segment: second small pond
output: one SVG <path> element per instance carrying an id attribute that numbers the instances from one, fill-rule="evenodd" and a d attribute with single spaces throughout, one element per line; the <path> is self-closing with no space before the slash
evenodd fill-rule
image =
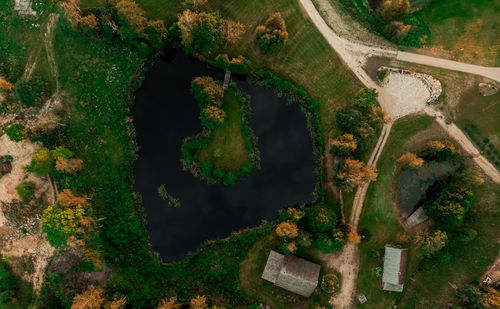
<path id="1" fill-rule="evenodd" d="M 454 174 L 458 168 L 458 166 L 452 162 L 440 161 L 431 161 L 429 162 L 425 162 L 420 168 L 414 169 L 409 168 L 401 172 L 398 179 L 397 190 L 397 202 L 398 208 L 402 216 L 406 218 L 414 212 L 419 201 L 428 188 L 436 182 L 441 177 L 447 174 Z"/>

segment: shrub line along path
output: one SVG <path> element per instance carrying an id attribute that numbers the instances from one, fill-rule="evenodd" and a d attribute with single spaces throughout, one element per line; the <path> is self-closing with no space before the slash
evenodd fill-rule
<path id="1" fill-rule="evenodd" d="M 367 88 L 375 88 L 379 94 L 378 100 L 382 108 L 387 111 L 392 119 L 397 119 L 407 115 L 402 107 L 405 102 L 397 102 L 387 90 L 381 87 L 369 77 L 363 67 L 369 57 L 375 56 L 391 58 L 406 62 L 410 62 L 484 76 L 493 80 L 500 82 L 500 68 L 485 67 L 443 59 L 405 52 L 401 52 L 394 48 L 369 46 L 353 42 L 339 36 L 328 25 L 319 13 L 311 0 L 298 0 L 302 7 L 319 31 L 344 62 Z M 356 290 L 356 285 L 359 267 L 358 244 L 348 242 L 340 253 L 335 253 L 324 256 L 329 266 L 338 270 L 342 278 L 340 293 L 330 301 L 335 308 L 351 308 Z M 423 111 L 436 118 L 436 120 L 450 136 L 454 138 L 468 154 L 472 156 L 474 160 L 487 176 L 497 183 L 500 183 L 500 173 L 477 149 L 465 134 L 454 124 L 447 124 L 444 115 L 433 108 L 429 107 Z M 350 223 L 356 230 L 369 184 L 358 187 L 354 200 L 350 219 Z M 385 124 L 376 146 L 367 164 L 375 166 L 390 134 L 392 124 Z M 326 13 L 335 15 L 339 13 L 330 6 L 326 8 Z M 334 20 L 341 23 L 343 17 L 335 16 Z M 320 5 L 330 5 L 324 2 Z"/>

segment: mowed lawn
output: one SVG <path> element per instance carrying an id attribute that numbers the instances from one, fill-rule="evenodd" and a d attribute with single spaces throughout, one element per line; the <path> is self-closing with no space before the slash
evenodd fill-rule
<path id="1" fill-rule="evenodd" d="M 198 152 L 198 156 L 200 161 L 208 160 L 212 162 L 215 168 L 221 168 L 227 171 L 238 171 L 248 160 L 248 151 L 244 137 L 241 129 L 242 121 L 241 107 L 238 101 L 239 99 L 234 90 L 230 88 L 225 93 L 222 107 L 226 114 L 225 120 L 221 126 L 215 130 L 209 144 Z"/>
<path id="2" fill-rule="evenodd" d="M 344 66 L 338 56 L 314 26 L 298 3 L 298 1 L 282 0 L 265 1 L 261 0 L 209 0 L 207 10 L 220 12 L 223 17 L 239 21 L 247 26 L 247 30 L 242 40 L 225 52 L 233 56 L 243 55 L 252 61 L 252 69 L 262 68 L 270 70 L 277 74 L 281 77 L 292 81 L 304 89 L 316 100 L 321 104 L 321 119 L 324 138 L 334 126 L 333 114 L 336 109 L 350 103 L 350 99 L 362 85 L 355 77 L 349 69 Z M 285 20 L 289 34 L 288 42 L 283 50 L 276 54 L 262 54 L 255 42 L 255 28 L 266 20 L 268 16 L 275 12 L 280 12 Z M 172 22 L 183 7 L 180 1 L 137 0 L 138 4 L 147 11 L 151 17 L 163 19 L 168 22 Z"/>
<path id="3" fill-rule="evenodd" d="M 462 96 L 459 104 L 456 109 L 456 122 L 471 138 L 480 148 L 490 161 L 500 168 L 500 93 L 488 97 L 484 97 L 478 94 L 477 88 L 473 87 L 465 91 Z M 486 138 L 490 141 L 489 145 L 485 145 Z"/>
<path id="4" fill-rule="evenodd" d="M 444 1 L 435 1 L 427 7 L 421 11 L 423 20 L 428 24 L 431 30 L 431 37 L 428 45 L 434 47 L 441 47 L 448 51 L 455 53 L 458 60 L 469 62 L 476 62 L 496 66 L 500 65 L 500 0 L 475 0 L 471 1 L 457 0 L 448 0 Z"/>
<path id="5" fill-rule="evenodd" d="M 494 260 L 500 248 L 495 239 L 500 230 L 496 223 L 500 217 L 500 211 L 495 206 L 500 196 L 500 186 L 488 183 L 482 185 L 475 190 L 474 204 L 466 219 L 465 226 L 475 229 L 479 234 L 462 256 L 452 258 L 451 262 L 445 265 L 420 267 L 413 239 L 414 233 L 403 230 L 394 212 L 396 183 L 395 170 L 395 160 L 402 154 L 408 151 L 414 151 L 424 144 L 426 140 L 443 136 L 430 116 L 415 116 L 402 119 L 395 124 L 378 165 L 379 171 L 378 180 L 370 186 L 365 204 L 360 220 L 359 230 L 369 230 L 371 237 L 360 244 L 360 269 L 358 279 L 358 294 L 365 294 L 369 301 L 357 308 L 391 308 L 394 304 L 401 308 L 445 308 L 447 303 L 452 299 L 455 292 L 447 282 L 461 286 L 479 278 Z M 380 287 L 380 279 L 375 276 L 375 267 L 382 265 L 383 249 L 386 244 L 397 244 L 409 249 L 407 273 L 403 294 L 383 291 Z M 370 257 L 369 251 L 379 252 L 380 258 Z"/>

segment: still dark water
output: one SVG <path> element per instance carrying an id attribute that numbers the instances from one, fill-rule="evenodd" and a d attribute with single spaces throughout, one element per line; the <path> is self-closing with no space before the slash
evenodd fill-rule
<path id="1" fill-rule="evenodd" d="M 194 77 L 209 75 L 219 80 L 223 80 L 223 73 L 212 69 L 187 57 L 180 49 L 174 55 L 153 65 L 147 74 L 142 86 L 135 94 L 136 100 L 132 111 L 139 150 L 139 157 L 135 164 L 135 188 L 142 196 L 147 218 L 149 235 L 153 248 L 165 262 L 179 261 L 190 251 L 194 251 L 206 240 L 229 236 L 232 231 L 259 225 L 263 219 L 275 219 L 280 208 L 311 201 L 316 179 L 313 172 L 316 166 L 313 154 L 312 141 L 307 128 L 305 116 L 295 104 L 286 106 L 286 99 L 277 97 L 272 89 L 250 85 L 242 80 L 236 80 L 240 88 L 250 95 L 253 115 L 250 125 L 258 137 L 258 147 L 261 153 L 261 170 L 256 170 L 232 187 L 210 184 L 193 177 L 191 173 L 183 171 L 180 164 L 182 140 L 201 131 L 198 105 L 189 93 L 190 83 Z M 157 188 L 164 184 L 168 192 L 182 202 L 180 208 L 173 208 L 158 197 Z"/>
<path id="2" fill-rule="evenodd" d="M 409 168 L 401 172 L 398 179 L 397 196 L 397 204 L 402 216 L 407 217 L 411 215 L 416 209 L 417 204 L 427 189 L 437 181 L 441 177 L 448 174 L 454 174 L 459 167 L 451 162 L 443 161 L 430 161 L 428 162 L 424 162 L 420 168 L 416 169 Z"/>

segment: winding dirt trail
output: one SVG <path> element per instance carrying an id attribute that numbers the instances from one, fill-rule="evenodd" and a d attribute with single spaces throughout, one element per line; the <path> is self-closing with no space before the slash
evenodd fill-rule
<path id="1" fill-rule="evenodd" d="M 316 0 L 330 26 L 320 14 L 311 0 L 298 0 L 302 7 L 313 23 L 344 62 L 367 88 L 375 88 L 379 94 L 379 102 L 382 108 L 387 111 L 393 120 L 410 114 L 407 109 L 402 108 L 406 102 L 399 102 L 385 89 L 381 87 L 371 79 L 363 68 L 368 58 L 373 56 L 377 56 L 395 59 L 402 61 L 415 63 L 438 67 L 451 70 L 480 75 L 500 82 L 500 68 L 491 68 L 399 51 L 389 46 L 369 46 L 358 43 L 360 40 L 348 40 L 339 36 L 333 29 L 345 32 L 346 26 L 343 19 L 328 1 Z M 341 272 L 342 282 L 340 293 L 331 299 L 331 304 L 336 308 L 346 309 L 351 307 L 355 296 L 359 265 L 358 245 L 354 243 L 347 243 L 341 252 L 320 256 L 329 266 Z M 500 174 L 496 168 L 484 158 L 467 137 L 455 124 L 447 124 L 443 115 L 438 111 L 430 107 L 423 110 L 428 114 L 435 117 L 437 121 L 446 131 L 453 138 L 470 154 L 481 169 L 492 179 L 496 182 L 500 182 Z M 356 230 L 369 184 L 365 184 L 357 189 L 353 203 L 350 219 L 350 223 Z M 380 156 L 391 131 L 392 124 L 385 124 L 376 146 L 367 164 L 375 166 Z"/>

